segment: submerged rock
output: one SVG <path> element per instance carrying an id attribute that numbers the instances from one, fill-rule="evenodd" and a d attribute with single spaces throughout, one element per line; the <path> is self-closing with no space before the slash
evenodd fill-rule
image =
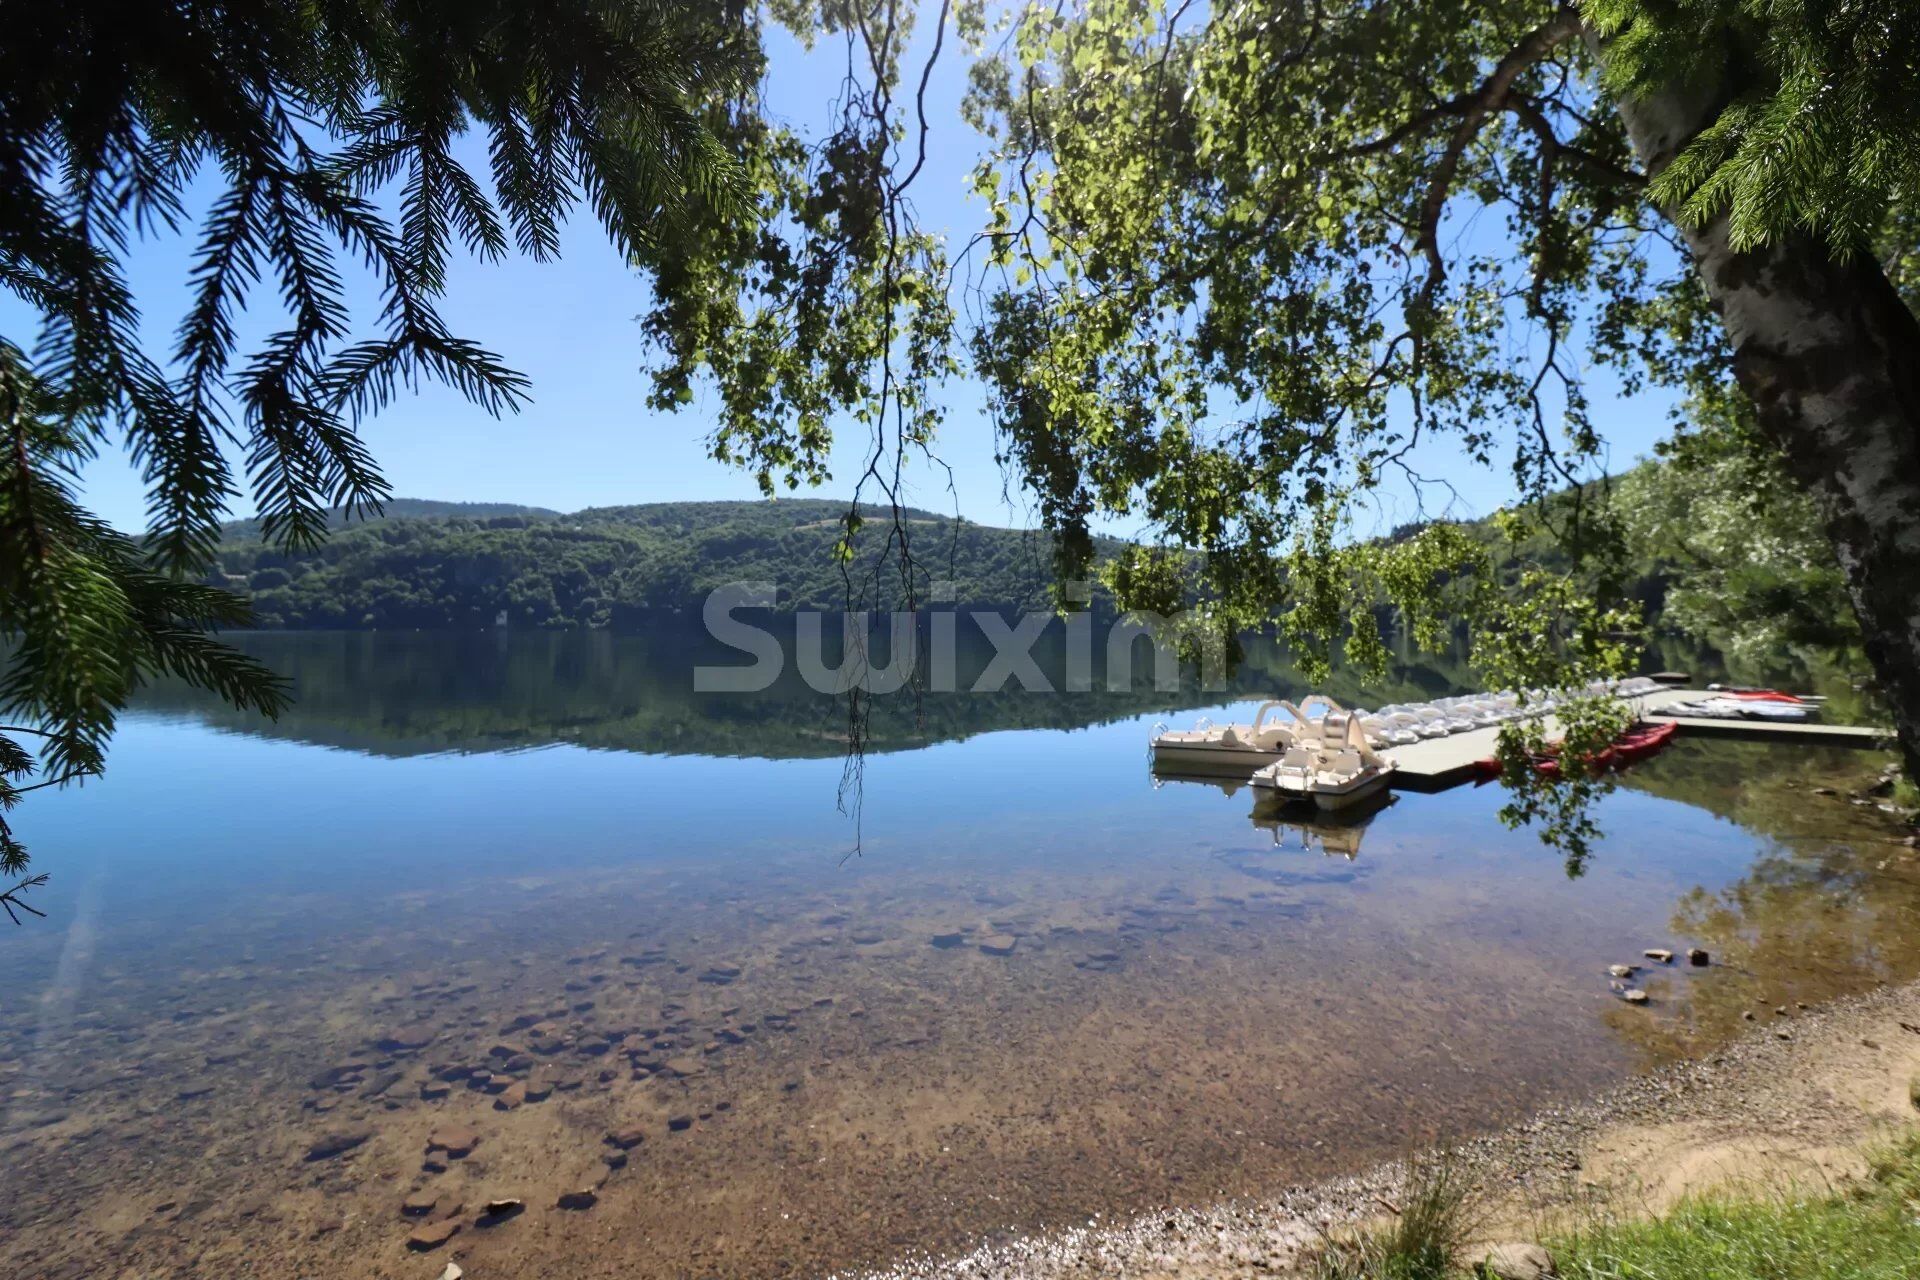
<path id="1" fill-rule="evenodd" d="M 592 1208 L 597 1202 L 597 1191 L 590 1187 L 584 1187 L 561 1193 L 556 1202 L 557 1207 L 564 1210 L 581 1211 Z"/>
<path id="2" fill-rule="evenodd" d="M 1662 964 L 1672 963 L 1673 955 L 1672 950 L 1656 948 L 1648 948 L 1642 954 L 1647 958 Z"/>
<path id="3" fill-rule="evenodd" d="M 623 1151 L 636 1147 L 645 1140 L 646 1133 L 640 1126 L 625 1126 L 608 1131 L 604 1139 L 607 1144 Z"/>
<path id="4" fill-rule="evenodd" d="M 1014 935 L 999 933 L 985 936 L 980 939 L 978 949 L 984 954 L 995 956 L 1010 956 L 1016 948 L 1018 940 Z"/>
<path id="5" fill-rule="evenodd" d="M 305 1158 L 310 1162 L 336 1157 L 363 1144 L 373 1136 L 373 1131 L 368 1128 L 335 1129 L 321 1135 L 310 1144 Z"/>
<path id="6" fill-rule="evenodd" d="M 375 1042 L 375 1046 L 381 1053 L 404 1054 L 417 1051 L 430 1045 L 438 1035 L 437 1030 L 430 1026 L 422 1026 L 393 1032 Z"/>
<path id="7" fill-rule="evenodd" d="M 1625 1001 L 1632 1004 L 1641 1005 L 1648 1003 L 1649 999 L 1648 993 L 1644 990 L 1639 988 L 1628 988 L 1621 993 L 1621 998 Z"/>
<path id="8" fill-rule="evenodd" d="M 422 1224 L 409 1235 L 407 1242 L 408 1248 L 417 1251 L 429 1251 L 443 1245 L 461 1229 L 462 1223 L 457 1219 L 450 1218 L 443 1221 Z"/>
<path id="9" fill-rule="evenodd" d="M 422 1190 L 410 1194 L 404 1198 L 401 1204 L 401 1214 L 411 1217 L 423 1217 L 429 1214 L 439 1205 L 439 1194 L 426 1190 Z"/>
<path id="10" fill-rule="evenodd" d="M 1692 947 L 1685 953 L 1690 964 L 1696 966 L 1707 966 L 1710 962 L 1710 953 L 1705 949 L 1697 947 Z"/>
<path id="11" fill-rule="evenodd" d="M 430 1134 L 427 1145 L 429 1151 L 442 1151 L 451 1158 L 458 1159 L 467 1156 L 479 1143 L 479 1135 L 469 1127 L 458 1125 L 437 1126 Z"/>
<path id="12" fill-rule="evenodd" d="M 1618 979 L 1625 979 L 1631 977 L 1636 970 L 1634 966 L 1623 964 L 1611 964 L 1608 970 L 1611 977 Z"/>
<path id="13" fill-rule="evenodd" d="M 480 1225 L 490 1225 L 518 1215 L 524 1210 L 525 1205 L 521 1199 L 513 1197 L 502 1197 L 489 1200 L 483 1205 Z"/>

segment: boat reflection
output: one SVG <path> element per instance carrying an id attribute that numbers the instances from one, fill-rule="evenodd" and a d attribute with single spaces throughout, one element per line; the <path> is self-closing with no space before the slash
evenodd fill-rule
<path id="1" fill-rule="evenodd" d="M 1390 792 L 1383 792 L 1355 806 L 1336 811 L 1318 811 L 1294 804 L 1262 802 L 1257 791 L 1255 807 L 1249 819 L 1255 827 L 1270 831 L 1275 848 L 1288 849 L 1290 840 L 1301 850 L 1353 861 L 1358 859 L 1364 831 L 1376 816 L 1398 802 L 1398 797 Z"/>
<path id="2" fill-rule="evenodd" d="M 1236 779 L 1152 770 L 1151 775 L 1155 789 L 1171 785 L 1213 788 L 1229 798 L 1247 790 L 1254 794 L 1254 805 L 1248 819 L 1255 828 L 1269 832 L 1275 849 L 1293 848 L 1354 861 L 1358 858 L 1364 832 L 1373 819 L 1399 801 L 1398 795 L 1385 791 L 1356 806 L 1336 811 L 1321 811 L 1312 806 L 1290 802 L 1265 789 L 1252 787 L 1247 779 Z"/>

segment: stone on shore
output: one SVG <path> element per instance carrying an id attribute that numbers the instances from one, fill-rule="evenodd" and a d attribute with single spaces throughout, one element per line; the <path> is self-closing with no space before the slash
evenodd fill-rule
<path id="1" fill-rule="evenodd" d="M 1511 1242 L 1494 1245 L 1484 1255 L 1477 1269 L 1480 1274 L 1492 1280 L 1548 1280 L 1557 1275 L 1552 1257 L 1545 1248 L 1537 1244 L 1525 1242 Z"/>

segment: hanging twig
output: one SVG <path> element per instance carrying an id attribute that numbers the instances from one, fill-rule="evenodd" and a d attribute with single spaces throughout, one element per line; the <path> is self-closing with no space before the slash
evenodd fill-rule
<path id="1" fill-rule="evenodd" d="M 36 917 L 45 918 L 47 913 L 26 903 L 20 895 L 31 889 L 45 885 L 49 878 L 47 874 L 38 874 L 21 880 L 0 894 L 0 907 L 5 909 L 9 917 L 16 926 L 22 923 L 15 909 L 27 912 Z"/>

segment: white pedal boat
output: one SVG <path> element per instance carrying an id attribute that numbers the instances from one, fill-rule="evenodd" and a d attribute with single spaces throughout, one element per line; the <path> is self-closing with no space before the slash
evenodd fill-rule
<path id="1" fill-rule="evenodd" d="M 1290 747 L 1279 761 L 1256 772 L 1250 781 L 1259 792 L 1287 802 L 1310 802 L 1322 810 L 1339 810 L 1369 802 L 1388 787 L 1395 765 L 1374 752 L 1358 719 L 1344 713 L 1331 713 L 1321 721 L 1322 733 L 1315 743 Z"/>
<path id="2" fill-rule="evenodd" d="M 1321 720 L 1309 717 L 1315 706 L 1325 706 L 1327 716 L 1339 712 L 1338 706 L 1329 699 L 1314 694 L 1297 706 L 1286 699 L 1271 699 L 1260 703 L 1252 724 L 1209 725 L 1204 719 L 1191 731 L 1158 730 L 1151 740 L 1154 771 L 1169 774 L 1195 774 L 1246 778 L 1259 769 L 1278 762 L 1293 747 L 1318 742 Z"/>

